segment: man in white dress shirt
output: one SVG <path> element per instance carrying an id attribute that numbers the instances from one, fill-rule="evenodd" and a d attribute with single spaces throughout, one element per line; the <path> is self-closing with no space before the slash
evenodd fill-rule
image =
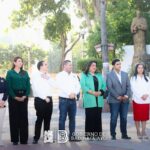
<path id="1" fill-rule="evenodd" d="M 63 71 L 57 74 L 56 80 L 57 82 L 58 88 L 60 89 L 59 98 L 59 112 L 60 110 L 59 117 L 59 130 L 65 130 L 65 123 L 68 113 L 69 121 L 69 140 L 72 141 L 78 141 L 75 137 L 74 135 L 73 137 L 75 130 L 75 123 L 76 109 L 76 103 L 77 95 L 79 94 L 80 90 L 80 85 L 79 80 L 77 76 L 78 75 L 73 74 L 72 71 L 72 66 L 71 61 L 67 60 L 65 60 L 63 64 Z"/>
<path id="2" fill-rule="evenodd" d="M 48 64 L 44 61 L 40 61 L 37 65 L 37 67 L 39 71 L 35 74 L 32 75 L 31 82 L 32 86 L 33 94 L 35 98 L 34 104 L 35 106 L 36 111 L 37 119 L 35 123 L 35 133 L 33 141 L 33 144 L 37 144 L 40 137 L 41 131 L 42 122 L 44 121 L 44 131 L 48 131 L 50 128 L 50 124 L 52 113 L 53 108 L 52 95 L 52 86 L 54 86 L 54 82 L 51 78 L 48 73 Z"/>

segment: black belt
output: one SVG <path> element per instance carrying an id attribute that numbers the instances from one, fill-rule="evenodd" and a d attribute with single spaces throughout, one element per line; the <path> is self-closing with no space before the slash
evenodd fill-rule
<path id="1" fill-rule="evenodd" d="M 64 98 L 65 97 L 59 97 L 61 99 L 68 100 L 72 101 L 77 99 Z"/>
<path id="2" fill-rule="evenodd" d="M 36 100 L 40 101 L 44 101 L 46 100 L 39 97 L 35 97 Z M 52 96 L 47 96 L 50 100 L 51 103 L 52 101 Z"/>
<path id="3" fill-rule="evenodd" d="M 26 92 L 26 90 L 14 90 L 15 95 L 19 97 L 25 96 Z"/>

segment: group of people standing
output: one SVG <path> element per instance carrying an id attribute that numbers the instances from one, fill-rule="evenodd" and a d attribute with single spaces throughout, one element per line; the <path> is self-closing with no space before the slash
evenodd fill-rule
<path id="1" fill-rule="evenodd" d="M 76 122 L 75 120 L 77 109 L 76 103 L 81 87 L 82 91 L 83 106 L 85 109 L 85 136 L 90 139 L 102 138 L 102 109 L 104 105 L 104 96 L 107 88 L 108 93 L 107 100 L 109 104 L 111 116 L 110 121 L 110 132 L 112 140 L 116 140 L 116 128 L 118 115 L 120 115 L 120 128 L 122 136 L 122 139 L 131 139 L 127 133 L 127 115 L 130 102 L 129 100 L 132 96 L 133 104 L 133 113 L 138 139 L 148 139 L 145 129 L 146 129 L 146 121 L 149 120 L 150 87 L 150 81 L 149 77 L 145 75 L 145 69 L 143 64 L 137 64 L 133 75 L 130 81 L 127 73 L 121 71 L 121 63 L 119 59 L 116 59 L 112 61 L 113 70 L 107 75 L 107 81 L 104 80 L 101 73 L 97 69 L 97 61 L 90 61 L 79 79 L 76 74 L 72 74 L 72 66 L 71 61 L 65 60 L 63 64 L 63 71 L 57 74 L 55 82 L 48 73 L 48 66 L 47 62 L 43 61 L 38 62 L 37 66 L 38 72 L 31 75 L 31 82 L 27 71 L 23 70 L 23 59 L 17 56 L 14 60 L 12 69 L 7 72 L 6 81 L 4 78 L 0 78 L 0 109 L 5 108 L 5 102 L 8 96 L 9 114 L 10 128 L 11 142 L 15 145 L 28 143 L 28 99 L 30 92 L 30 88 L 32 88 L 34 99 L 34 104 L 37 118 L 35 124 L 35 130 L 33 140 L 33 144 L 37 144 L 39 139 L 40 139 L 42 123 L 44 122 L 44 131 L 50 130 L 50 125 L 53 109 L 52 88 L 58 87 L 59 91 L 59 130 L 65 130 L 65 122 L 68 115 L 69 121 L 69 141 L 80 141 L 80 139 L 75 136 L 75 130 Z M 142 125 L 142 129 L 140 129 L 140 125 Z"/>
<path id="2" fill-rule="evenodd" d="M 102 127 L 101 114 L 104 103 L 103 96 L 106 95 L 106 88 L 108 94 L 107 99 L 108 105 L 109 103 L 111 117 L 110 118 L 110 132 L 112 140 L 116 140 L 116 130 L 118 115 L 120 115 L 120 129 L 122 136 L 121 138 L 129 140 L 132 138 L 127 135 L 127 119 L 128 111 L 130 103 L 130 99 L 134 100 L 133 101 L 133 115 L 135 123 L 138 139 L 148 139 L 146 132 L 146 123 L 149 119 L 150 89 L 150 80 L 148 76 L 146 76 L 144 65 L 140 63 L 136 65 L 134 74 L 130 80 L 126 72 L 121 71 L 121 62 L 119 59 L 115 59 L 111 62 L 113 67 L 111 72 L 109 72 L 106 79 L 106 83 L 99 72 L 97 72 L 96 62 L 94 61 L 89 62 L 84 72 L 82 73 L 80 81 L 83 95 L 83 106 L 85 109 L 85 132 L 87 133 L 92 132 L 100 134 L 95 134 L 100 138 L 102 135 Z M 92 137 L 89 138 L 93 138 L 93 134 Z"/>
<path id="3" fill-rule="evenodd" d="M 132 138 L 127 135 L 127 118 L 128 110 L 130 102 L 129 100 L 132 99 L 133 103 L 133 115 L 135 123 L 138 138 L 141 139 L 148 139 L 148 137 L 145 130 L 146 130 L 146 123 L 149 119 L 149 114 L 150 94 L 150 89 L 149 91 L 150 85 L 150 80 L 148 76 L 146 76 L 145 69 L 144 65 L 142 63 L 136 64 L 135 70 L 133 75 L 130 80 L 126 72 L 121 71 L 121 63 L 119 59 L 116 59 L 112 61 L 113 69 L 109 74 L 108 73 L 106 84 L 107 82 L 107 87 L 109 92 L 108 99 L 110 106 L 111 119 L 110 120 L 110 132 L 113 140 L 117 139 L 116 138 L 116 134 L 115 130 L 116 128 L 118 115 L 120 115 L 120 129 L 122 136 L 123 139 L 130 139 Z M 142 129 L 140 129 L 140 126 L 142 126 Z"/>

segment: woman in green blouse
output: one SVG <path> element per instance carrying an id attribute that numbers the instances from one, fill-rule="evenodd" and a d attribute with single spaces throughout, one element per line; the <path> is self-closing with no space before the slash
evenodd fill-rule
<path id="1" fill-rule="evenodd" d="M 106 85 L 101 74 L 98 72 L 97 71 L 97 62 L 95 61 L 90 61 L 87 65 L 87 66 L 84 72 L 82 73 L 80 82 L 81 84 L 82 91 L 83 95 L 83 106 L 85 109 L 85 129 L 86 137 L 90 138 L 91 139 L 100 139 L 101 141 L 102 135 L 102 124 L 101 117 L 102 107 L 104 106 L 104 102 L 103 97 L 106 86 Z"/>
<path id="2" fill-rule="evenodd" d="M 8 101 L 9 105 L 9 115 L 10 127 L 11 141 L 13 144 L 14 145 L 18 145 L 18 142 L 20 142 L 20 144 L 27 144 L 28 140 L 28 98 L 30 91 L 30 80 L 27 72 L 23 70 L 23 61 L 21 57 L 15 57 L 14 60 L 12 69 L 7 72 L 6 81 L 7 79 L 8 87 L 8 91 L 9 97 Z"/>

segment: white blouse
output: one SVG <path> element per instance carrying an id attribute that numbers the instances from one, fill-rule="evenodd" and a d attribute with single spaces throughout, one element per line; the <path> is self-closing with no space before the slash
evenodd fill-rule
<path id="1" fill-rule="evenodd" d="M 150 104 L 150 80 L 147 76 L 148 82 L 144 79 L 144 75 L 143 77 L 137 76 L 137 78 L 133 77 L 132 77 L 130 81 L 131 85 L 131 89 L 133 94 L 132 97 L 133 101 L 134 101 L 139 104 Z M 141 98 L 144 94 L 148 94 L 149 96 L 145 101 L 142 99 Z"/>

